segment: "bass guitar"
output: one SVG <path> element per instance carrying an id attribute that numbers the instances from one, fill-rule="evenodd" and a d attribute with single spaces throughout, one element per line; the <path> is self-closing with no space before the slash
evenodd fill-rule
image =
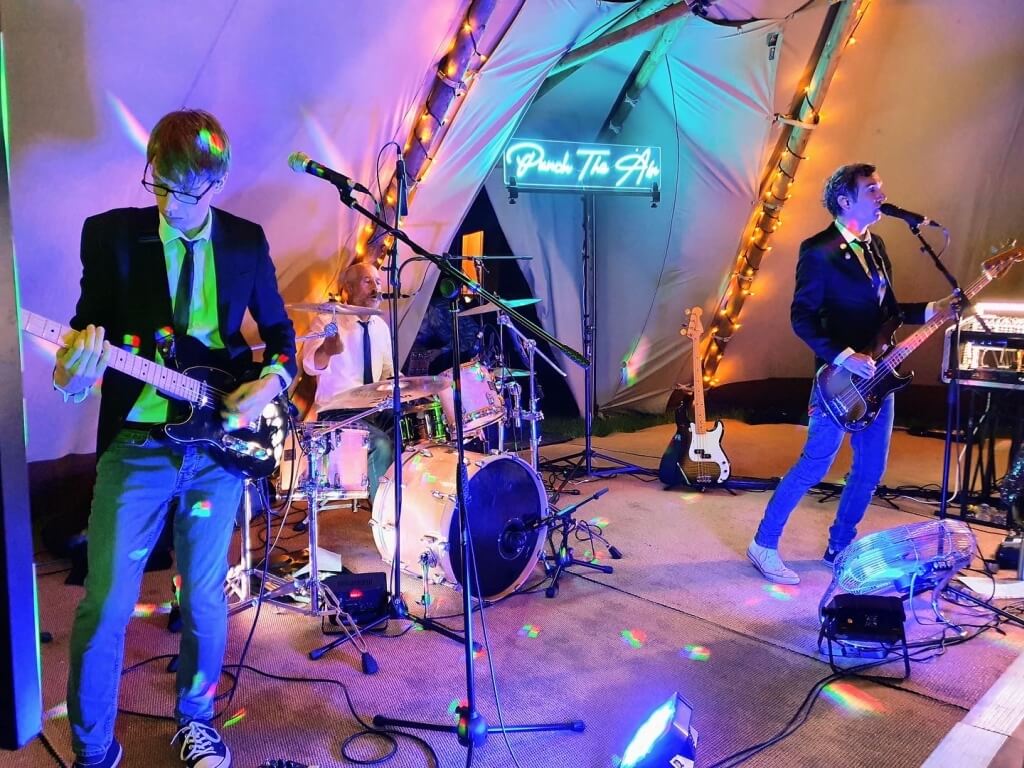
<path id="1" fill-rule="evenodd" d="M 937 314 L 904 340 L 896 344 L 893 334 L 900 324 L 896 319 L 884 326 L 876 343 L 867 351 L 876 361 L 875 374 L 869 378 L 857 376 L 841 366 L 830 364 L 823 365 L 816 373 L 815 383 L 822 407 L 833 422 L 842 429 L 853 432 L 863 430 L 873 422 L 883 402 L 888 395 L 909 385 L 913 378 L 913 372 L 901 374 L 898 368 L 925 340 L 954 316 L 954 311 L 950 309 Z M 1005 274 L 1014 263 L 1024 260 L 1024 248 L 1010 247 L 984 261 L 981 276 L 961 292 L 968 300 L 989 283 Z"/>
<path id="2" fill-rule="evenodd" d="M 723 483 L 730 476 L 730 464 L 721 444 L 725 426 L 719 420 L 709 429 L 706 419 L 703 383 L 703 371 L 700 360 L 699 346 L 703 330 L 701 321 L 702 309 L 698 307 L 690 310 L 688 326 L 679 333 L 691 339 L 692 347 L 693 381 L 693 421 L 687 421 L 687 403 L 683 403 L 676 411 L 677 432 L 663 456 L 658 478 L 668 486 L 683 481 L 691 485 Z"/>
<path id="3" fill-rule="evenodd" d="M 157 429 L 172 442 L 184 445 L 195 444 L 209 450 L 209 454 L 228 471 L 239 476 L 258 479 L 270 475 L 280 460 L 289 423 L 287 401 L 283 394 L 267 405 L 256 422 L 243 428 L 225 430 L 220 412 L 224 397 L 241 383 L 228 372 L 209 365 L 193 365 L 180 372 L 116 347 L 112 347 L 107 367 L 130 377 L 150 384 L 165 397 L 181 403 L 184 418 L 161 426 Z M 25 310 L 21 310 L 21 327 L 26 333 L 65 347 L 74 329 Z M 175 341 L 179 359 L 192 361 L 209 359 L 211 352 L 194 338 L 184 337 Z"/>

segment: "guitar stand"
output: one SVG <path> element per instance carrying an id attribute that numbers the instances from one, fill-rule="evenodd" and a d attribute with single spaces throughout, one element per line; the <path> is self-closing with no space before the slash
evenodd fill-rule
<path id="1" fill-rule="evenodd" d="M 546 518 L 538 521 L 538 525 L 549 525 L 548 541 L 553 554 L 543 556 L 545 571 L 552 583 L 545 589 L 545 597 L 554 598 L 558 592 L 560 579 L 566 568 L 574 566 L 582 566 L 607 574 L 613 573 L 613 567 L 579 559 L 574 556 L 574 549 L 569 544 L 569 535 L 576 534 L 578 540 L 582 540 L 581 530 L 592 543 L 592 551 L 594 540 L 600 541 L 607 549 L 613 559 L 622 559 L 622 553 L 605 538 L 596 525 L 574 519 L 573 514 L 579 507 L 604 495 L 609 489 L 605 488 L 563 510 L 557 510 Z M 560 535 L 560 540 L 556 545 L 556 538 Z"/>

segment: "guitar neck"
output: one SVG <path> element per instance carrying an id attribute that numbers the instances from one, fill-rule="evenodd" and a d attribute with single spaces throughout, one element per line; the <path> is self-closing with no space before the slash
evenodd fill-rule
<path id="1" fill-rule="evenodd" d="M 706 422 L 705 405 L 703 381 L 703 371 L 700 359 L 699 348 L 699 340 L 691 339 L 692 345 L 694 412 L 694 429 L 697 434 L 703 434 L 707 431 Z"/>
<path id="2" fill-rule="evenodd" d="M 953 317 L 954 313 L 950 308 L 945 311 L 938 313 L 909 336 L 891 349 L 884 357 L 884 362 L 889 364 L 894 369 L 898 366 L 929 337 Z M 962 292 L 970 300 L 994 278 L 987 273 L 984 273 Z"/>
<path id="3" fill-rule="evenodd" d="M 207 396 L 203 382 L 172 370 L 157 363 L 112 346 L 107 366 L 128 376 L 149 384 L 166 395 L 193 403 L 197 403 Z M 64 347 L 68 346 L 64 340 L 74 329 L 25 310 L 21 310 L 21 325 L 25 332 Z"/>

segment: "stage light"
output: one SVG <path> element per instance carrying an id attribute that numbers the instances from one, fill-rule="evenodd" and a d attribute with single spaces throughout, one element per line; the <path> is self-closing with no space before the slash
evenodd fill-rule
<path id="1" fill-rule="evenodd" d="M 696 745 L 698 737 L 696 730 L 691 728 L 692 707 L 682 696 L 677 693 L 655 710 L 638 729 L 626 749 L 619 768 L 693 768 L 695 763 Z"/>

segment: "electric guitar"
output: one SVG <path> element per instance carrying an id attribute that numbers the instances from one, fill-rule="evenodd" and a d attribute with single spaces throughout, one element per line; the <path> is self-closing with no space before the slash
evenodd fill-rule
<path id="1" fill-rule="evenodd" d="M 695 307 L 690 312 L 688 326 L 679 332 L 692 341 L 693 383 L 693 420 L 687 424 L 686 404 L 681 405 L 676 414 L 677 432 L 665 453 L 659 472 L 659 479 L 668 485 L 678 483 L 680 479 L 692 485 L 723 483 L 730 476 L 730 463 L 721 446 L 725 426 L 717 420 L 710 430 L 706 421 L 702 370 L 699 349 L 703 328 L 701 322 L 702 309 Z"/>
<path id="2" fill-rule="evenodd" d="M 851 432 L 863 430 L 873 422 L 884 400 L 888 395 L 909 385 L 913 378 L 913 371 L 903 375 L 897 370 L 903 361 L 933 333 L 954 317 L 954 310 L 948 309 L 937 314 L 903 341 L 896 343 L 893 335 L 901 322 L 894 318 L 883 327 L 874 345 L 867 351 L 876 361 L 875 374 L 869 378 L 862 378 L 842 367 L 832 364 L 823 365 L 816 373 L 815 383 L 821 404 L 828 416 L 838 427 Z M 982 275 L 962 292 L 967 299 L 971 298 L 990 282 L 1002 276 L 1016 262 L 1024 260 L 1024 248 L 1010 247 L 984 261 L 982 265 Z"/>
<path id="3" fill-rule="evenodd" d="M 112 346 L 108 367 L 151 385 L 164 396 L 183 404 L 183 420 L 161 426 L 158 430 L 171 441 L 181 444 L 196 444 L 208 449 L 211 456 L 229 472 L 247 478 L 262 478 L 270 475 L 280 460 L 288 427 L 287 401 L 281 395 L 265 407 L 257 422 L 244 428 L 225 431 L 220 413 L 223 397 L 235 389 L 240 382 L 228 372 L 209 365 L 193 365 L 179 372 L 119 348 Z M 26 333 L 65 347 L 67 337 L 74 329 L 21 309 L 21 327 Z M 179 360 L 192 362 L 207 361 L 213 356 L 210 350 L 190 336 L 175 340 Z"/>

